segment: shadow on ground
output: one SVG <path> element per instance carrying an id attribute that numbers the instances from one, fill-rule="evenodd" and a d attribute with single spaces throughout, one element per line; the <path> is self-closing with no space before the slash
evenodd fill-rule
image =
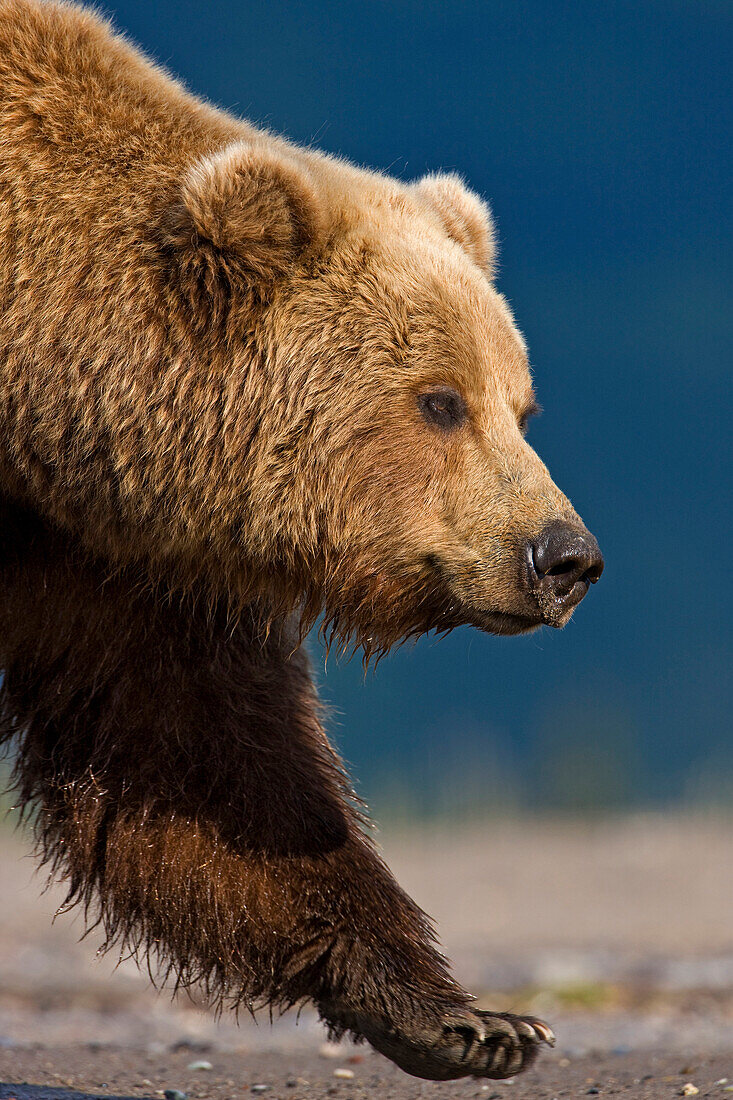
<path id="1" fill-rule="evenodd" d="M 4 1084 L 0 1082 L 0 1100 L 143 1100 L 145 1098 L 125 1096 L 113 1096 L 108 1094 L 81 1092 L 71 1089 L 55 1087 L 50 1087 L 24 1083 L 20 1084 Z"/>

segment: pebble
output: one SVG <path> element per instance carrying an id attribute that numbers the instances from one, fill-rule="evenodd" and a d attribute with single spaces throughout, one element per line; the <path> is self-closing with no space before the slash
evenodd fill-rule
<path id="1" fill-rule="evenodd" d="M 334 1072 L 334 1077 L 342 1079 L 353 1079 L 355 1075 L 353 1070 L 345 1068 L 337 1068 Z"/>
<path id="2" fill-rule="evenodd" d="M 699 1089 L 693 1084 L 688 1082 L 684 1085 L 680 1091 L 679 1095 L 684 1096 L 694 1096 L 699 1095 Z"/>
<path id="3" fill-rule="evenodd" d="M 727 1084 L 728 1082 L 728 1077 L 724 1077 L 713 1083 L 717 1086 L 722 1086 Z"/>
<path id="4" fill-rule="evenodd" d="M 256 1093 L 263 1093 L 269 1090 L 272 1087 L 268 1084 L 263 1084 L 253 1084 L 251 1087 L 251 1092 Z"/>
<path id="5" fill-rule="evenodd" d="M 186 1093 L 176 1089 L 166 1089 L 163 1093 L 165 1100 L 188 1100 Z"/>
<path id="6" fill-rule="evenodd" d="M 344 1053 L 343 1045 L 339 1043 L 325 1042 L 319 1048 L 319 1056 L 326 1058 L 338 1058 L 343 1057 Z"/>
<path id="7" fill-rule="evenodd" d="M 186 1037 L 178 1040 L 170 1044 L 168 1049 L 173 1052 L 178 1052 L 187 1051 L 200 1054 L 208 1053 L 212 1048 L 212 1044 L 208 1042 L 191 1039 Z M 164 1044 L 152 1044 L 156 1046 L 162 1046 L 165 1050 Z"/>
<path id="8" fill-rule="evenodd" d="M 197 1060 L 189 1063 L 186 1068 L 190 1071 L 209 1071 L 213 1070 L 213 1066 L 211 1062 L 204 1060 Z"/>

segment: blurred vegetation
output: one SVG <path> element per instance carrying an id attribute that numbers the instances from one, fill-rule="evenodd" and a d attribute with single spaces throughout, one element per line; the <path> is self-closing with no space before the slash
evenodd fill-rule
<path id="1" fill-rule="evenodd" d="M 540 719 L 534 738 L 533 770 L 528 780 L 537 805 L 552 811 L 582 812 L 586 814 L 626 808 L 640 801 L 644 796 L 640 763 L 639 739 L 632 717 L 622 710 L 610 707 L 599 709 L 588 702 L 568 707 L 556 707 Z"/>
<path id="2" fill-rule="evenodd" d="M 526 747 L 515 745 L 497 729 L 458 723 L 407 731 L 397 742 L 369 758 L 360 754 L 357 789 L 381 820 L 389 822 L 436 817 L 458 821 L 485 817 L 548 814 L 588 818 L 644 808 L 674 811 L 733 811 L 733 749 L 704 755 L 688 771 L 682 792 L 649 782 L 650 762 L 645 755 L 643 738 L 630 710 L 604 701 L 581 699 L 550 707 L 536 719 Z"/>

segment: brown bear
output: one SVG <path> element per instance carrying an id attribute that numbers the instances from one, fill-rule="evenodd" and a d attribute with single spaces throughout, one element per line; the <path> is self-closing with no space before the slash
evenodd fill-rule
<path id="1" fill-rule="evenodd" d="M 453 175 L 402 183 L 264 133 L 192 97 L 87 10 L 43 0 L 0 0 L 0 645 L 2 738 L 15 741 L 20 802 L 32 810 L 41 853 L 113 941 L 153 958 L 180 983 L 200 982 L 216 1004 L 288 1006 L 310 998 L 333 1031 L 365 1038 L 408 1072 L 428 1078 L 509 1076 L 528 1064 L 552 1031 L 537 1019 L 476 1010 L 436 948 L 429 920 L 399 888 L 373 847 L 339 760 L 327 741 L 301 638 L 321 614 L 329 638 L 377 655 L 404 638 L 469 624 L 503 635 L 564 624 L 603 566 L 597 545 L 523 437 L 535 404 L 524 342 L 491 278 L 494 249 L 489 209 Z"/>

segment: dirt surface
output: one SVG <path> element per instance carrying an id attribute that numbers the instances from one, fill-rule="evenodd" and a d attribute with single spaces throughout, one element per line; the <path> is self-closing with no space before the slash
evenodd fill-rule
<path id="1" fill-rule="evenodd" d="M 192 1100 L 231 1100 L 258 1095 L 296 1099 L 328 1097 L 409 1100 L 419 1097 L 513 1097 L 522 1100 L 583 1096 L 674 1097 L 692 1083 L 700 1096 L 733 1097 L 733 821 L 644 816 L 590 825 L 558 822 L 490 822 L 453 829 L 386 830 L 385 855 L 402 883 L 437 920 L 444 945 L 462 982 L 476 992 L 480 1007 L 534 1012 L 550 1021 L 559 1039 L 555 1050 L 544 1053 L 534 1068 L 511 1083 L 472 1081 L 438 1084 L 411 1080 L 365 1046 L 326 1046 L 324 1030 L 311 1011 L 274 1022 L 215 1018 L 192 998 L 158 993 L 132 960 L 96 956 L 98 933 L 79 941 L 83 927 L 77 914 L 53 915 L 65 896 L 57 884 L 44 893 L 26 840 L 0 831 L 0 1083 L 0 1098 L 70 1100 L 99 1096 L 161 1099 L 167 1089 L 178 1089 Z M 189 1069 L 192 1061 L 211 1062 L 212 1069 Z"/>
<path id="2" fill-rule="evenodd" d="M 150 1100 L 161 1100 L 167 1090 L 181 1090 L 192 1100 L 234 1100 L 261 1095 L 267 1100 L 315 1100 L 322 1097 L 339 1097 L 343 1100 L 469 1100 L 547 1100 L 585 1096 L 622 1096 L 639 1100 L 660 1100 L 677 1097 L 688 1082 L 699 1089 L 698 1097 L 730 1098 L 721 1079 L 733 1072 L 730 1057 L 700 1058 L 690 1065 L 674 1055 L 643 1054 L 586 1056 L 574 1061 L 550 1052 L 536 1067 L 509 1083 L 466 1080 L 446 1083 L 424 1082 L 406 1076 L 380 1056 L 366 1050 L 337 1060 L 312 1054 L 208 1054 L 184 1049 L 144 1055 L 139 1052 L 72 1047 L 39 1051 L 0 1052 L 0 1081 L 0 1098 L 20 1100 L 89 1100 L 93 1097 L 120 1097 Z M 211 1063 L 211 1070 L 187 1070 L 193 1060 Z M 354 1074 L 348 1079 L 335 1074 Z"/>

